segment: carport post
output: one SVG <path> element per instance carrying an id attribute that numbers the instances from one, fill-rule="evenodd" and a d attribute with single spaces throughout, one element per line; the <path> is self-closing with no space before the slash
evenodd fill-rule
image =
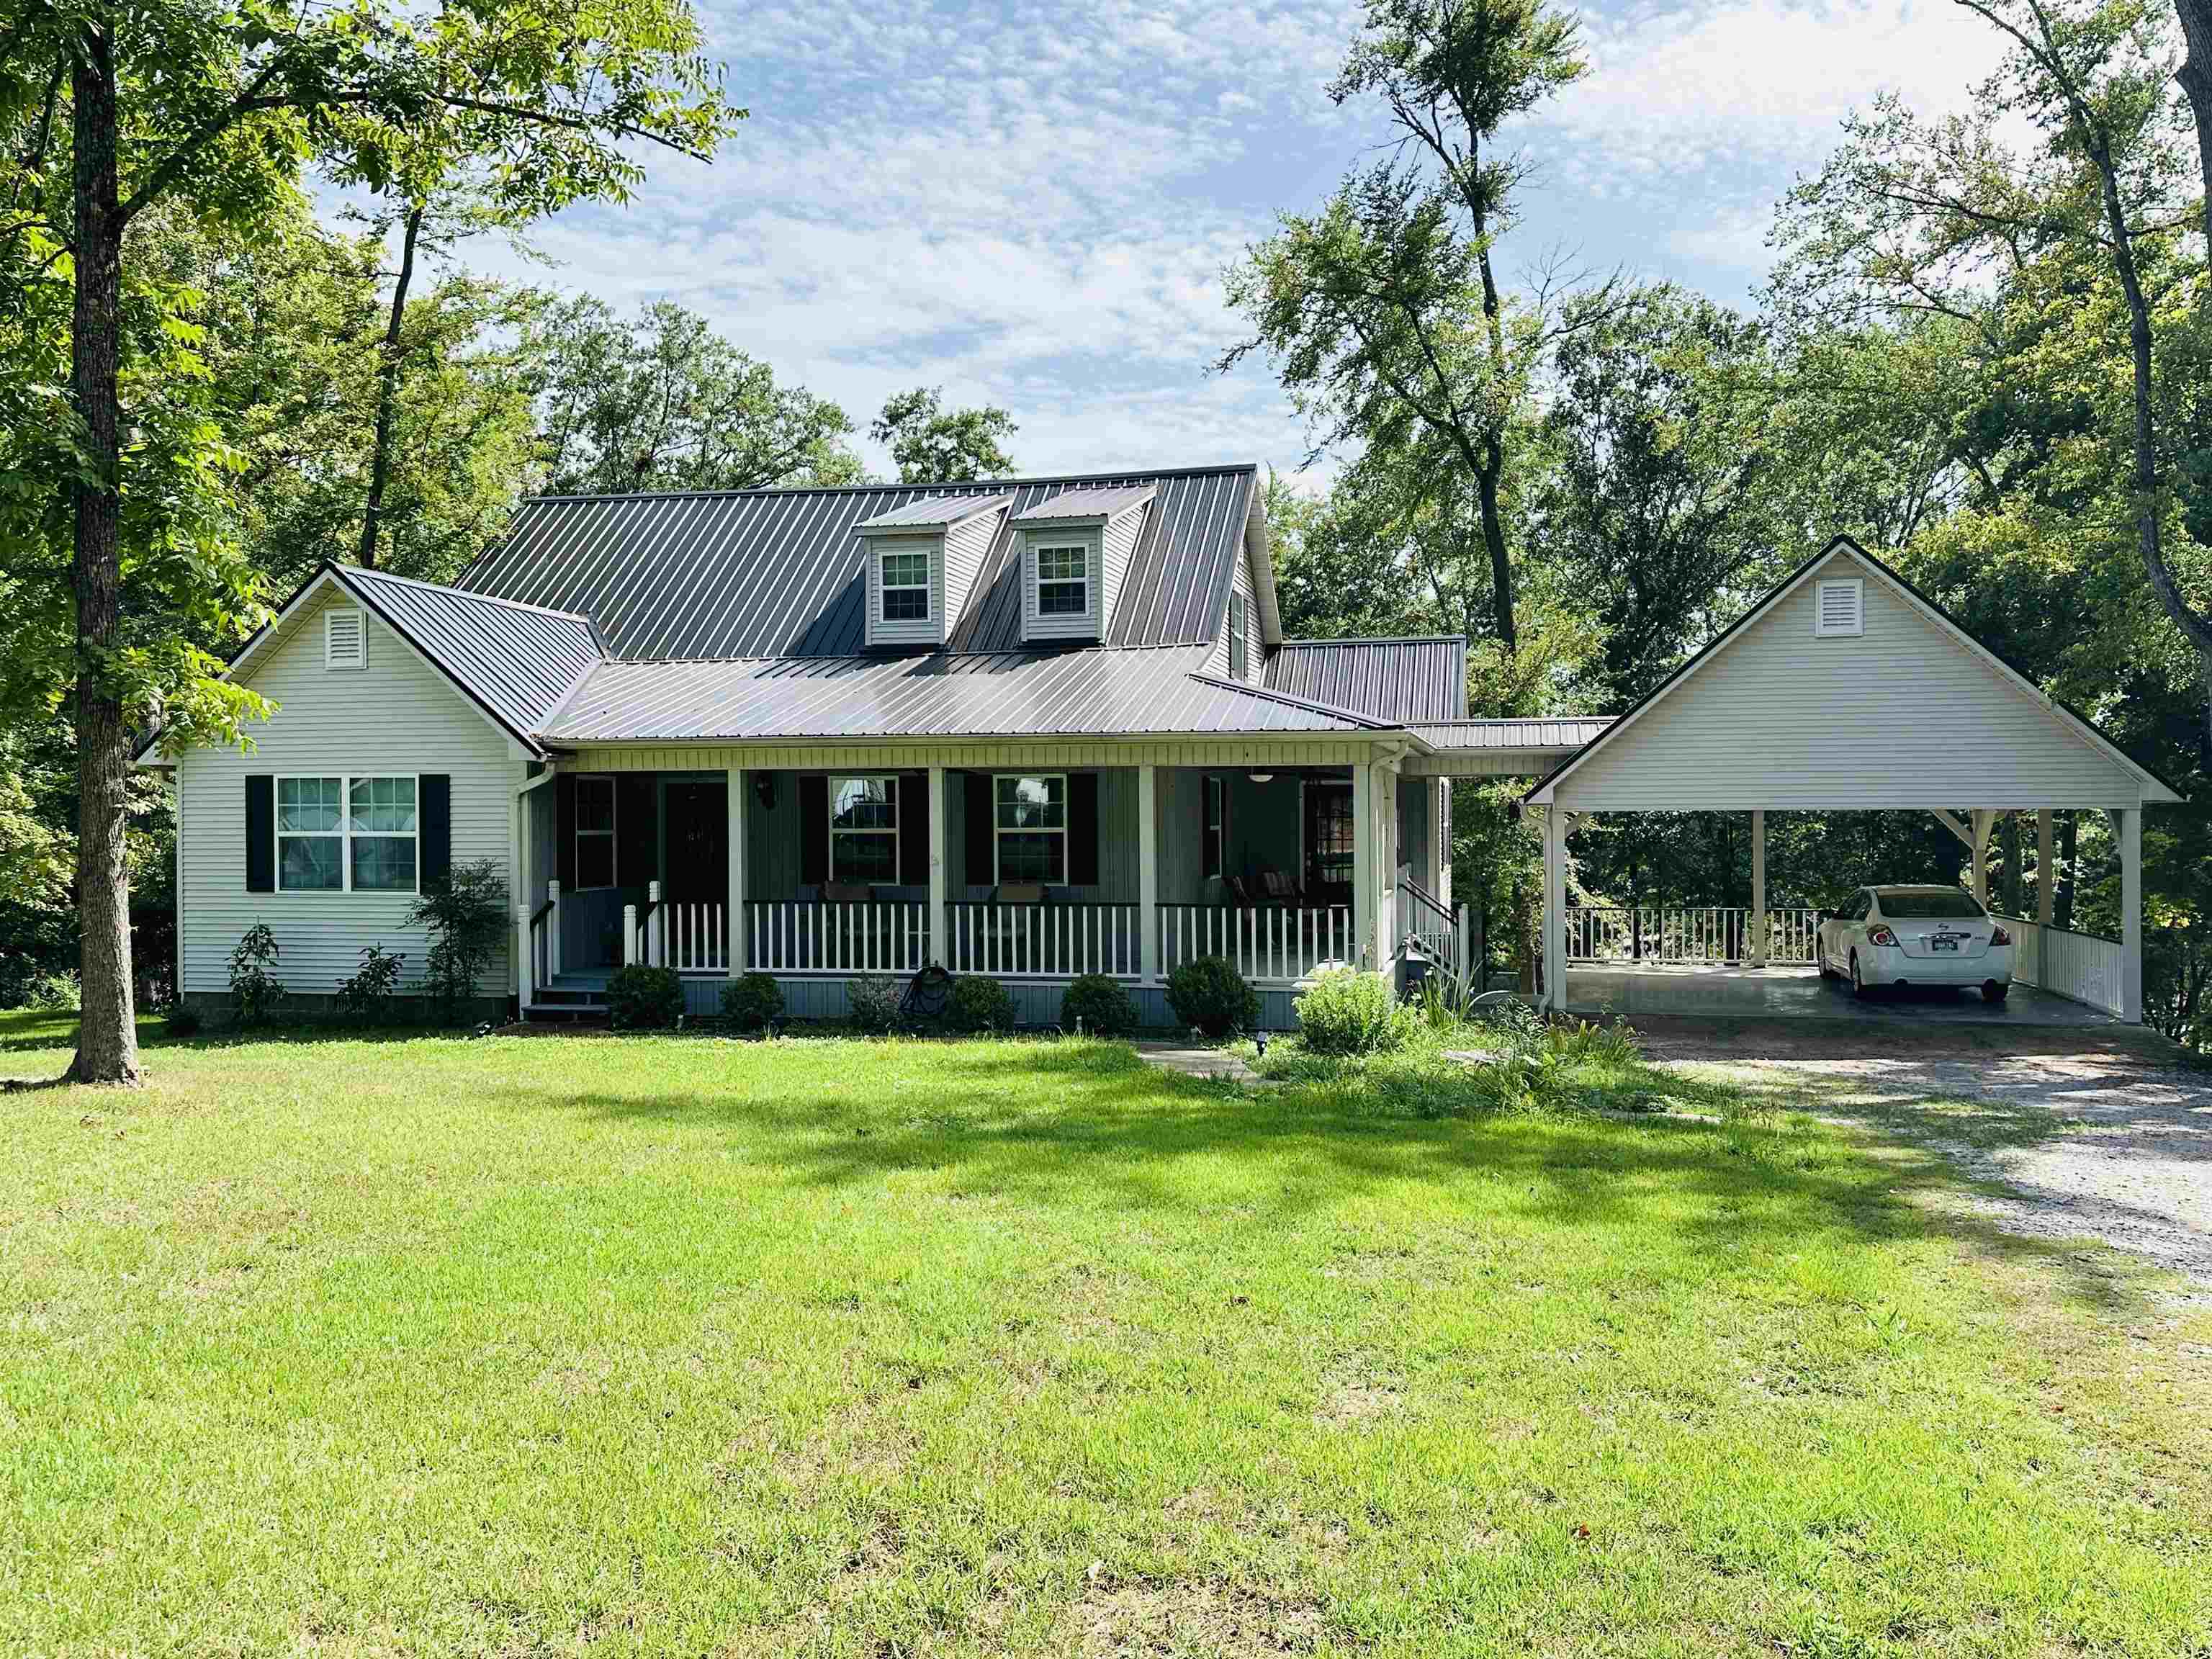
<path id="1" fill-rule="evenodd" d="M 1749 920 L 1752 934 L 1748 954 L 1752 966 L 1765 967 L 1768 955 L 1768 935 L 1765 882 L 1765 816 L 1763 809 L 1752 810 L 1752 908 Z"/>
<path id="2" fill-rule="evenodd" d="M 2116 811 L 2121 842 L 2123 888 L 2122 896 L 2123 955 L 2122 958 L 2121 1012 L 2126 1022 L 2140 1024 L 2142 1019 L 2142 924 L 2141 872 L 2142 853 L 2142 811 L 2141 807 Z"/>
<path id="3" fill-rule="evenodd" d="M 2037 921 L 2045 928 L 2051 925 L 2054 913 L 2055 884 L 2053 862 L 2053 812 L 2048 807 L 2037 810 Z"/>

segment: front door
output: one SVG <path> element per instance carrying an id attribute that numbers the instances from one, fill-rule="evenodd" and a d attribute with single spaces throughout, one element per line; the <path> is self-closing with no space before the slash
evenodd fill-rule
<path id="1" fill-rule="evenodd" d="M 670 779 L 665 785 L 664 817 L 666 870 L 663 897 L 674 903 L 726 902 L 727 893 L 728 810 L 726 783 L 720 780 Z"/>
<path id="2" fill-rule="evenodd" d="M 1352 784 L 1348 781 L 1308 780 L 1304 789 L 1303 848 L 1304 862 L 1304 884 L 1309 902 L 1325 904 L 1349 903 L 1352 896 L 1355 840 Z"/>

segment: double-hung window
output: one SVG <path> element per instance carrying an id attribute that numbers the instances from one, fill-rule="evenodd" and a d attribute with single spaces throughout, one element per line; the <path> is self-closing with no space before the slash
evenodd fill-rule
<path id="1" fill-rule="evenodd" d="M 896 883 L 897 877 L 896 779 L 890 775 L 832 777 L 830 781 L 830 872 L 833 882 L 855 884 Z"/>
<path id="2" fill-rule="evenodd" d="M 1000 883 L 1064 884 L 1066 879 L 1067 781 L 1064 774 L 1034 775 L 999 775 L 994 778 L 996 880 Z"/>
<path id="3" fill-rule="evenodd" d="M 884 552 L 879 556 L 880 616 L 883 622 L 927 621 L 930 616 L 930 554 L 926 551 Z"/>
<path id="4" fill-rule="evenodd" d="M 276 886 L 283 891 L 355 891 L 415 893 L 418 888 L 420 828 L 417 779 L 411 775 L 339 775 L 280 776 L 275 780 Z"/>
<path id="5" fill-rule="evenodd" d="M 1038 614 L 1043 617 L 1082 616 L 1089 611 L 1088 546 L 1083 544 L 1042 545 L 1036 550 Z"/>
<path id="6" fill-rule="evenodd" d="M 1238 681 L 1245 680 L 1248 675 L 1249 651 L 1247 635 L 1246 601 L 1241 593 L 1231 592 L 1229 607 L 1229 677 Z"/>
<path id="7" fill-rule="evenodd" d="M 574 879 L 577 889 L 611 888 L 616 884 L 616 837 L 617 820 L 616 780 L 611 775 L 578 775 L 574 781 Z"/>

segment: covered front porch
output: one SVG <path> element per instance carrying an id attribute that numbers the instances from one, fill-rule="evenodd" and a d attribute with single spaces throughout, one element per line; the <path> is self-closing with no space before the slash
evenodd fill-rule
<path id="1" fill-rule="evenodd" d="M 668 750 L 566 757 L 520 796 L 520 957 L 528 965 L 526 1010 L 588 1009 L 623 962 L 663 964 L 683 975 L 693 1012 L 714 1011 L 723 981 L 752 971 L 776 976 L 794 1018 L 836 1018 L 846 1012 L 845 987 L 854 977 L 909 975 L 932 963 L 1005 981 L 1027 1024 L 1055 1023 L 1060 989 L 1077 975 L 1103 973 L 1128 985 L 1147 1024 L 1171 1024 L 1164 984 L 1177 965 L 1203 955 L 1226 957 L 1261 993 L 1267 1022 L 1288 1027 L 1294 992 L 1326 964 L 1391 963 L 1409 935 L 1437 959 L 1460 963 L 1477 943 L 1451 903 L 1444 780 L 1400 776 L 1395 759 L 1316 758 L 1248 746 L 1214 763 L 1100 764 L 1091 754 L 1028 750 L 957 764 L 867 750 L 793 757 L 805 764 L 708 766 Z"/>

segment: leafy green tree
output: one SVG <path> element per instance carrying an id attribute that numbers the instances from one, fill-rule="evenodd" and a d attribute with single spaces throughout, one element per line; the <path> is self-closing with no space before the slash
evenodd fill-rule
<path id="1" fill-rule="evenodd" d="M 392 177 L 401 137 L 434 125 L 454 148 L 499 167 L 538 171 L 547 206 L 584 194 L 619 194 L 637 175 L 634 141 L 710 152 L 732 118 L 684 0 L 558 5 L 511 0 L 421 8 L 379 0 L 306 13 L 260 0 L 213 9 L 182 0 L 38 0 L 18 9 L 0 40 L 0 173 L 10 206 L 0 266 L 8 338 L 9 450 L 0 459 L 11 543 L 58 544 L 64 500 L 70 560 L 27 559 L 30 613 L 72 612 L 64 645 L 42 641 L 33 659 L 62 668 L 42 690 L 74 682 L 81 798 L 77 884 L 84 1001 L 74 1075 L 83 1081 L 137 1081 L 125 825 L 131 731 L 159 709 L 181 738 L 199 714 L 234 728 L 240 702 L 213 689 L 215 659 L 185 633 L 188 619 L 228 635 L 252 618 L 257 588 L 227 544 L 219 434 L 196 392 L 198 335 L 182 297 L 143 283 L 127 258 L 133 224 L 170 201 L 234 225 L 263 220 L 311 157 L 377 190 Z M 547 127 L 572 136 L 558 165 L 545 164 L 532 138 Z M 65 360 L 68 404 L 33 410 Z M 25 440 L 16 416 L 44 416 Z"/>
<path id="2" fill-rule="evenodd" d="M 714 331 L 706 319 L 669 301 L 654 302 L 626 321 L 596 298 L 549 303 L 526 329 L 525 351 L 536 391 L 539 487 L 554 494 L 618 493 L 639 489 L 732 489 L 852 483 L 860 477 L 860 463 L 845 441 L 853 426 L 841 408 L 795 386 L 779 384 L 771 369 Z"/>
<path id="3" fill-rule="evenodd" d="M 871 437 L 889 447 L 903 483 L 926 483 L 1012 477 L 1016 464 L 1001 442 L 1018 429 L 1008 411 L 994 405 L 948 410 L 944 407 L 942 387 L 917 387 L 892 395 L 870 428 Z"/>

